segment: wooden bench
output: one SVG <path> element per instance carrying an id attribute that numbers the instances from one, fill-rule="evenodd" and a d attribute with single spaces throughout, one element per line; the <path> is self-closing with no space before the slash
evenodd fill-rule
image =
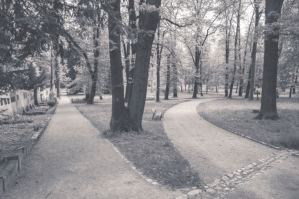
<path id="1" fill-rule="evenodd" d="M 160 120 L 161 120 L 163 116 L 162 117 L 162 112 L 160 111 L 158 111 L 154 108 L 151 109 L 153 115 L 152 116 L 152 120 L 155 120 L 153 119 L 158 118 Z"/>

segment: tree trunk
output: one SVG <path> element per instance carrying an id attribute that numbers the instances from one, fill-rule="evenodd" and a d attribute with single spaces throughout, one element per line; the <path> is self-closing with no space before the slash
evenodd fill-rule
<path id="1" fill-rule="evenodd" d="M 254 91 L 255 73 L 255 67 L 256 59 L 257 43 L 257 39 L 258 29 L 257 31 L 259 21 L 261 16 L 261 12 L 259 10 L 259 4 L 256 3 L 256 0 L 255 3 L 255 24 L 254 37 L 252 51 L 251 57 L 252 61 L 250 66 L 251 70 L 250 76 L 251 74 L 250 85 L 250 91 L 249 100 L 254 100 Z"/>
<path id="2" fill-rule="evenodd" d="M 158 40 L 156 48 L 157 54 L 156 60 L 157 62 L 156 79 L 157 79 L 156 86 L 156 102 L 160 102 L 160 70 L 161 56 L 159 43 L 160 39 L 160 22 L 158 25 L 158 32 L 157 34 Z"/>
<path id="3" fill-rule="evenodd" d="M 178 97 L 177 92 L 177 68 L 174 58 L 172 64 L 173 72 L 173 76 L 172 80 L 173 86 L 173 96 L 174 98 Z"/>
<path id="4" fill-rule="evenodd" d="M 240 26 L 240 19 L 241 15 L 240 11 L 241 7 L 241 0 L 239 0 L 239 6 L 237 16 L 237 22 L 236 31 L 234 47 L 235 47 L 234 54 L 234 67 L 232 76 L 232 80 L 231 81 L 229 94 L 228 98 L 232 98 L 232 94 L 233 86 L 235 81 L 235 77 L 237 65 L 237 61 L 238 53 L 237 55 L 238 50 L 237 49 L 238 43 L 238 39 L 240 35 L 239 34 L 240 30 L 239 32 Z"/>
<path id="5" fill-rule="evenodd" d="M 244 69 L 244 64 L 242 67 L 241 58 L 241 36 L 240 29 L 239 27 L 239 31 L 238 35 L 239 33 L 238 44 L 238 50 L 239 64 L 238 62 L 239 66 L 239 96 L 242 96 L 243 92 L 243 85 Z"/>
<path id="6" fill-rule="evenodd" d="M 200 78 L 199 74 L 200 70 L 199 66 L 200 67 L 199 65 L 200 63 L 199 64 L 200 60 L 201 52 L 198 46 L 199 45 L 196 45 L 195 50 L 195 61 L 196 75 L 194 85 L 193 94 L 192 98 L 197 98 L 198 88 L 198 83 L 197 80 L 198 82 Z"/>
<path id="7" fill-rule="evenodd" d="M 155 33 L 159 20 L 159 11 L 157 8 L 156 10 L 151 7 L 159 8 L 161 4 L 161 0 L 152 0 L 150 1 L 146 1 L 151 8 L 150 10 L 144 10 L 140 11 L 139 16 L 139 29 L 137 46 L 136 51 L 136 59 L 134 73 L 134 79 L 132 91 L 132 96 L 131 101 L 132 105 L 129 108 L 132 120 L 134 123 L 133 130 L 138 132 L 143 130 L 142 125 L 142 121 L 144 109 L 146 98 L 148 79 L 148 73 L 153 40 L 154 40 Z"/>
<path id="8" fill-rule="evenodd" d="M 291 98 L 292 94 L 292 89 L 293 91 L 292 85 L 289 92 L 289 98 Z"/>
<path id="9" fill-rule="evenodd" d="M 245 71 L 245 65 L 246 61 L 247 49 L 249 38 L 251 27 L 253 20 L 254 16 L 254 12 L 253 12 L 250 23 L 248 28 L 246 41 L 244 54 L 243 61 L 243 71 Z M 250 83 L 251 73 L 251 68 L 249 68 L 248 73 L 248 78 L 245 94 L 245 98 L 248 98 L 249 96 Z"/>
<path id="10" fill-rule="evenodd" d="M 198 88 L 198 84 L 195 80 L 193 88 L 193 94 L 192 98 L 197 98 Z"/>
<path id="11" fill-rule="evenodd" d="M 38 93 L 38 86 L 36 85 L 34 85 L 34 105 L 38 106 L 36 105 L 40 104 L 38 102 L 38 95 L 37 97 Z"/>
<path id="12" fill-rule="evenodd" d="M 98 69 L 99 51 L 99 47 L 100 29 L 99 24 L 100 20 L 100 16 L 98 3 L 96 6 L 94 18 L 94 33 L 93 37 L 94 47 L 94 68 L 91 74 L 91 86 L 90 95 L 88 99 L 87 100 L 87 104 L 92 104 L 94 103 L 94 99 L 96 92 L 98 77 Z"/>
<path id="13" fill-rule="evenodd" d="M 157 40 L 157 44 L 156 48 L 157 52 L 157 59 L 156 57 L 157 65 L 156 76 L 157 80 L 156 89 L 156 102 L 160 102 L 160 77 L 161 61 L 162 57 L 161 57 L 163 49 L 163 42 L 164 34 L 162 34 L 162 44 L 160 48 L 160 20 L 158 23 L 157 38 L 158 36 Z"/>
<path id="14" fill-rule="evenodd" d="M 206 84 L 206 94 L 208 94 L 208 85 L 209 79 L 207 79 Z"/>
<path id="15" fill-rule="evenodd" d="M 229 74 L 228 70 L 229 64 L 230 45 L 230 38 L 231 32 L 232 20 L 233 14 L 230 20 L 229 20 L 227 15 L 226 17 L 226 41 L 225 39 L 226 45 L 226 52 L 225 56 L 226 60 L 225 71 L 225 97 L 228 97 L 228 90 L 229 86 L 228 84 L 229 78 Z M 227 27 L 228 25 L 229 22 L 229 28 Z"/>
<path id="16" fill-rule="evenodd" d="M 124 55 L 125 61 L 125 65 L 126 81 L 127 81 L 126 86 L 125 98 L 125 102 L 128 103 L 129 95 L 129 89 L 130 91 L 129 83 L 131 83 L 130 76 L 130 60 L 129 53 L 131 49 L 130 46 L 130 41 L 129 43 L 128 41 L 126 46 L 124 42 L 123 45 Z"/>
<path id="17" fill-rule="evenodd" d="M 246 98 L 247 98 L 249 97 L 250 85 L 251 80 L 250 82 L 251 76 L 251 64 L 249 68 L 248 78 L 246 90 L 245 97 Z"/>
<path id="18" fill-rule="evenodd" d="M 108 21 L 109 41 L 110 39 L 109 46 L 110 63 L 111 71 L 111 76 L 112 98 L 112 114 L 110 124 L 110 128 L 112 132 L 119 131 L 123 130 L 122 122 L 125 116 L 124 97 L 123 73 L 122 61 L 121 59 L 120 36 L 120 31 L 117 23 L 121 20 L 120 13 L 120 0 L 116 0 L 110 3 L 110 7 L 111 11 L 109 12 Z"/>
<path id="19" fill-rule="evenodd" d="M 55 78 L 56 90 L 56 94 L 57 98 L 60 98 L 60 70 L 58 58 L 59 54 L 59 46 L 58 39 L 59 41 L 59 36 L 56 36 L 55 41 L 55 59 L 54 57 L 55 63 Z"/>
<path id="20" fill-rule="evenodd" d="M 129 107 L 131 103 L 132 90 L 133 86 L 133 80 L 135 64 L 136 52 L 136 28 L 137 30 L 136 21 L 136 13 L 134 4 L 134 0 L 129 0 L 128 3 L 129 23 L 130 28 L 129 33 L 129 38 L 130 42 L 128 42 L 127 46 L 126 73 L 127 79 L 127 83 L 125 100 L 127 103 Z"/>
<path id="21" fill-rule="evenodd" d="M 278 59 L 278 55 L 279 27 L 276 25 L 271 28 L 271 30 L 265 33 L 266 37 L 264 41 L 265 50 L 264 51 L 264 64 L 263 77 L 262 90 L 261 107 L 259 115 L 257 117 L 260 119 L 264 118 L 267 119 L 278 119 L 277 109 L 276 104 L 276 91 L 277 79 Z M 283 0 L 266 0 L 265 14 L 266 18 L 266 26 L 277 22 L 278 18 L 277 16 L 281 14 L 281 10 L 283 2 Z M 273 12 L 278 13 L 273 15 Z"/>
<path id="22" fill-rule="evenodd" d="M 164 92 L 165 96 L 164 99 L 167 100 L 168 100 L 169 95 L 170 79 L 170 55 L 167 55 L 167 64 L 166 79 L 166 83 L 165 94 Z"/>
<path id="23" fill-rule="evenodd" d="M 50 73 L 51 71 L 50 80 L 50 91 L 53 91 L 54 83 L 54 75 L 53 60 L 52 62 L 53 58 L 53 43 L 51 46 L 51 53 L 50 51 L 51 55 L 51 64 L 50 62 L 51 66 L 51 70 Z"/>

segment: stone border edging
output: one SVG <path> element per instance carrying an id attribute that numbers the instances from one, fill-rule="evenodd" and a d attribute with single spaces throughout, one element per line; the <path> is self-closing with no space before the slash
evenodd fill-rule
<path id="1" fill-rule="evenodd" d="M 51 118 L 54 114 L 58 105 L 59 101 L 58 101 L 54 109 L 55 110 L 51 110 L 51 115 L 46 119 L 45 126 L 40 130 L 34 133 L 25 146 L 18 148 L 18 152 L 16 154 L 0 159 L 0 195 L 1 197 L 9 186 L 10 186 L 16 181 L 18 172 L 21 171 L 22 167 L 22 160 L 28 155 L 29 155 L 32 150 L 37 142 L 43 134 L 45 131 L 51 119 Z"/>

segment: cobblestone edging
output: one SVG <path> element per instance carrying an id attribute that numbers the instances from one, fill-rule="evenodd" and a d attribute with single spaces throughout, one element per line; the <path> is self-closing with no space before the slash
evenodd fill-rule
<path id="1" fill-rule="evenodd" d="M 30 139 L 25 146 L 19 148 L 17 153 L 14 155 L 2 158 L 0 161 L 0 196 L 4 193 L 7 188 L 13 184 L 16 180 L 18 172 L 22 169 L 22 161 L 31 151 L 44 132 L 48 125 L 51 119 L 51 118 L 55 112 L 58 104 L 57 104 L 53 111 L 52 109 L 51 111 L 51 115 L 46 119 L 44 127 L 35 133 L 33 135 Z"/>
<path id="2" fill-rule="evenodd" d="M 290 150 L 280 150 L 264 158 L 262 158 L 229 174 L 227 174 L 218 179 L 217 179 L 210 183 L 204 186 L 205 190 L 196 189 L 186 192 L 182 195 L 176 198 L 177 199 L 201 198 L 210 199 L 214 199 L 222 197 L 242 184 L 251 179 L 255 176 L 261 175 L 264 171 L 281 162 L 290 155 L 299 157 L 299 152 Z"/>
<path id="3" fill-rule="evenodd" d="M 248 165 L 243 167 L 240 169 L 229 174 L 227 174 L 218 179 L 214 180 L 213 182 L 208 184 L 204 186 L 205 190 L 199 189 L 196 187 L 181 189 L 182 195 L 174 199 L 188 199 L 195 198 L 214 199 L 219 198 L 232 191 L 243 183 L 249 180 L 255 176 L 262 174 L 266 170 L 270 168 L 276 164 L 281 162 L 290 155 L 299 157 L 299 151 L 291 150 L 280 150 L 264 158 L 262 158 Z M 125 157 L 121 153 L 118 148 L 117 148 L 108 140 L 104 138 L 109 144 L 111 144 L 114 149 L 121 157 L 121 158 L 125 160 L 135 172 L 139 174 L 142 178 L 148 182 L 153 185 L 161 185 L 154 180 L 147 177 L 140 171 Z"/>

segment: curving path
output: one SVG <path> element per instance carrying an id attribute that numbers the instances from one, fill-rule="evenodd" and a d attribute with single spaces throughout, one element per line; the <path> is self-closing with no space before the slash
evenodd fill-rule
<path id="1" fill-rule="evenodd" d="M 228 198 L 266 198 L 298 198 L 299 194 L 299 158 L 286 151 L 278 151 L 234 134 L 220 128 L 206 121 L 197 113 L 196 108 L 198 104 L 212 99 L 197 99 L 174 106 L 165 113 L 163 120 L 165 130 L 168 135 L 174 144 L 185 158 L 189 161 L 191 165 L 199 174 L 206 185 L 205 197 L 210 198 L 215 198 L 219 197 Z"/>
<path id="2" fill-rule="evenodd" d="M 181 194 L 181 192 L 168 190 L 159 186 L 155 186 L 149 183 L 130 167 L 130 165 L 115 151 L 113 146 L 101 137 L 100 133 L 86 118 L 81 115 L 75 107 L 71 104 L 66 96 L 62 96 L 55 114 L 52 118 L 45 132 L 34 148 L 30 155 L 27 156 L 23 165 L 23 171 L 17 183 L 0 198 L 3 199 L 91 199 L 135 199 L 174 198 Z"/>

